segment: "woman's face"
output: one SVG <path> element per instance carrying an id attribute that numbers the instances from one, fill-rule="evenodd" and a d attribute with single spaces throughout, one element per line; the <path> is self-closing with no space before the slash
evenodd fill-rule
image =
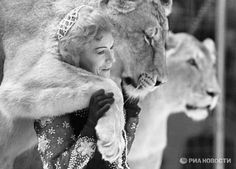
<path id="1" fill-rule="evenodd" d="M 101 39 L 97 40 L 94 40 L 84 46 L 84 52 L 80 59 L 80 67 L 95 74 L 99 76 L 106 77 L 110 77 L 110 73 L 112 65 L 113 64 L 115 60 L 113 51 L 113 47 L 114 41 L 113 37 L 111 33 L 107 33 L 103 32 L 105 33 L 101 33 Z"/>

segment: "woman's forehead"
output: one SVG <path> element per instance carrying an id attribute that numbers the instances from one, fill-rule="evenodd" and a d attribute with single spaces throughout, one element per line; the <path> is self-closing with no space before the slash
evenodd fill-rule
<path id="1" fill-rule="evenodd" d="M 92 40 L 90 44 L 94 47 L 97 48 L 95 47 L 99 47 L 103 46 L 105 47 L 109 46 L 112 46 L 114 42 L 114 37 L 113 39 L 112 33 L 108 32 L 104 32 L 100 34 L 98 39 Z"/>

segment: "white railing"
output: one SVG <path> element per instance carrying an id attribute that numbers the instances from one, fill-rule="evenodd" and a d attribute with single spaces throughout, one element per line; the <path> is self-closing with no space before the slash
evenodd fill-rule
<path id="1" fill-rule="evenodd" d="M 215 141 L 214 145 L 215 153 L 215 158 L 224 158 L 224 153 L 225 147 L 224 149 L 225 129 L 225 116 L 224 118 L 225 110 L 225 88 L 224 84 L 225 70 L 225 34 L 226 26 L 225 22 L 226 16 L 226 0 L 217 0 L 215 27 L 216 33 L 216 37 L 217 53 L 218 59 L 217 68 L 218 78 L 220 85 L 221 89 L 221 93 L 218 105 L 216 110 L 215 119 L 216 124 L 215 131 Z M 215 163 L 214 169 L 224 169 L 224 163 Z"/>

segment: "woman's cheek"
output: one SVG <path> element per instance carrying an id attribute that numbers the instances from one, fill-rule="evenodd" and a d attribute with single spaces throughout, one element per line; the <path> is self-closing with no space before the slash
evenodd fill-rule
<path id="1" fill-rule="evenodd" d="M 105 56 L 103 55 L 101 55 L 97 57 L 96 60 L 96 64 L 98 67 L 102 67 L 104 65 L 105 61 Z"/>

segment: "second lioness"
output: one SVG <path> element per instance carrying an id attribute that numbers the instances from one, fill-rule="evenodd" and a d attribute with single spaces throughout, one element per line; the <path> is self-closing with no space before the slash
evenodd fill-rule
<path id="1" fill-rule="evenodd" d="M 191 35 L 184 33 L 178 33 L 176 34 L 170 34 L 167 44 L 168 49 L 167 52 L 167 64 L 169 72 L 169 79 L 167 83 L 158 89 L 146 96 L 140 103 L 142 110 L 140 114 L 140 122 L 137 130 L 135 139 L 129 155 L 129 162 L 132 169 L 145 169 L 150 168 L 155 169 L 159 169 L 162 161 L 162 154 L 167 143 L 167 120 L 171 113 L 185 112 L 187 115 L 195 120 L 198 120 L 206 118 L 208 114 L 208 109 L 212 109 L 216 106 L 217 100 L 220 90 L 216 79 L 215 64 L 216 63 L 214 42 L 210 39 L 200 42 Z"/>

